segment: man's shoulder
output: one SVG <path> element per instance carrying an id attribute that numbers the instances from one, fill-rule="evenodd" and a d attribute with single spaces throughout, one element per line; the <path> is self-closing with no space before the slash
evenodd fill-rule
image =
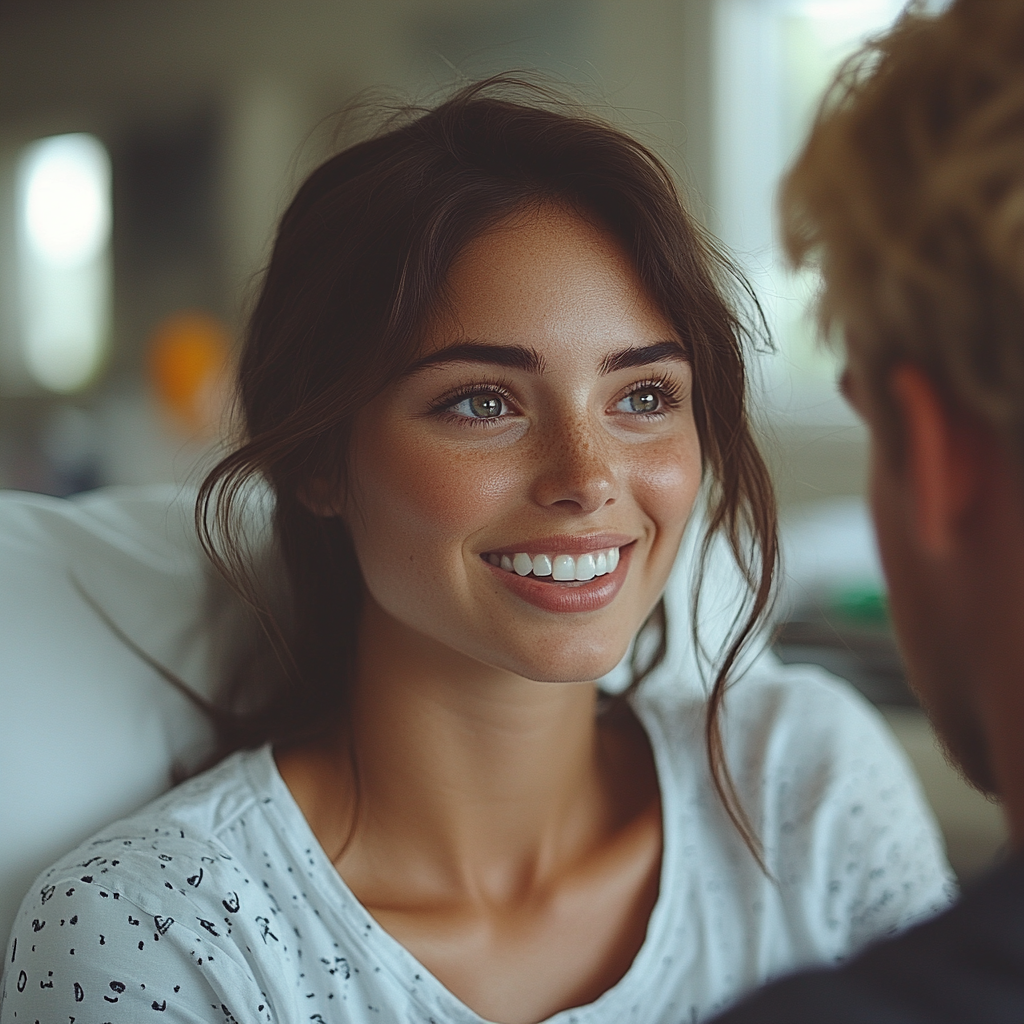
<path id="1" fill-rule="evenodd" d="M 937 1020 L 1024 1020 L 1024 856 L 1018 855 L 971 887 L 954 907 L 891 940 L 873 945 L 849 965 L 850 977 L 932 1009 Z"/>
<path id="2" fill-rule="evenodd" d="M 714 1024 L 751 1024 L 782 1020 L 798 1024 L 827 1019 L 841 1024 L 869 1020 L 883 1024 L 915 1024 L 971 1021 L 983 1024 L 1024 1020 L 1024 858 L 1020 855 L 972 887 L 957 905 L 893 938 L 875 944 L 847 964 L 834 969 L 803 972 L 774 982 L 714 1020 Z"/>

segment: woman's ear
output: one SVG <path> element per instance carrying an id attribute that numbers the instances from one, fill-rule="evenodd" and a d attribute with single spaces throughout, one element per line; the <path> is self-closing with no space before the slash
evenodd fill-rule
<path id="1" fill-rule="evenodd" d="M 913 525 L 919 543 L 926 554 L 939 558 L 951 554 L 957 545 L 961 525 L 977 488 L 977 432 L 965 418 L 951 411 L 942 400 L 930 379 L 921 369 L 910 364 L 900 364 L 892 371 L 889 381 L 890 392 L 903 426 L 904 445 L 903 470 Z"/>

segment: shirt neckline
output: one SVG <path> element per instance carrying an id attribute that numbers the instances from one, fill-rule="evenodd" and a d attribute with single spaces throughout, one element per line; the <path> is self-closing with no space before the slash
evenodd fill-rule
<path id="1" fill-rule="evenodd" d="M 249 781 L 256 793 L 271 796 L 256 803 L 270 820 L 279 841 L 306 870 L 306 876 L 324 900 L 326 910 L 333 911 L 338 926 L 374 960 L 381 971 L 388 971 L 394 983 L 427 1013 L 439 1013 L 455 1024 L 492 1024 L 457 997 L 407 949 L 385 930 L 358 900 L 318 842 L 302 812 L 280 774 L 269 743 L 252 753 L 246 766 Z M 651 745 L 661 802 L 662 848 L 658 896 L 649 918 L 644 941 L 623 977 L 592 1002 L 559 1011 L 539 1024 L 593 1024 L 623 1016 L 631 1002 L 650 999 L 649 985 L 666 944 L 669 924 L 676 912 L 670 903 L 678 892 L 676 836 L 671 824 L 678 819 L 676 781 L 669 762 L 668 745 L 660 720 L 648 703 L 638 695 L 629 700 Z"/>

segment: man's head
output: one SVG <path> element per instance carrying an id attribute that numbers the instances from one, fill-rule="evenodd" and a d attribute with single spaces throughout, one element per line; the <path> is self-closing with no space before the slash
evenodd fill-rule
<path id="1" fill-rule="evenodd" d="M 872 444 L 871 499 L 896 626 L 911 678 L 954 757 L 975 784 L 994 791 L 1001 772 L 992 759 L 992 678 L 1018 678 L 1024 691 L 1024 661 L 1012 665 L 1013 643 L 1002 643 L 1006 633 L 1024 635 L 1020 604 L 1024 573 L 1024 0 L 958 0 L 937 18 L 913 10 L 845 66 L 821 108 L 808 142 L 783 185 L 782 218 L 789 256 L 796 265 L 817 262 L 823 274 L 822 322 L 844 331 L 847 360 L 843 389 L 869 425 Z"/>

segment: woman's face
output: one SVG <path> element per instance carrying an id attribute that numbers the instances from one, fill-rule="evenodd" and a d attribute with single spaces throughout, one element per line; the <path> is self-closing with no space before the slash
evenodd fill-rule
<path id="1" fill-rule="evenodd" d="M 589 682 L 615 666 L 662 592 L 700 484 L 701 456 L 691 405 L 692 374 L 679 338 L 643 293 L 630 261 L 614 238 L 569 212 L 547 207 L 518 214 L 470 243 L 449 278 L 453 314 L 431 332 L 414 369 L 358 415 L 353 436 L 349 493 L 344 509 L 369 596 L 397 626 L 482 663 L 535 680 Z"/>

